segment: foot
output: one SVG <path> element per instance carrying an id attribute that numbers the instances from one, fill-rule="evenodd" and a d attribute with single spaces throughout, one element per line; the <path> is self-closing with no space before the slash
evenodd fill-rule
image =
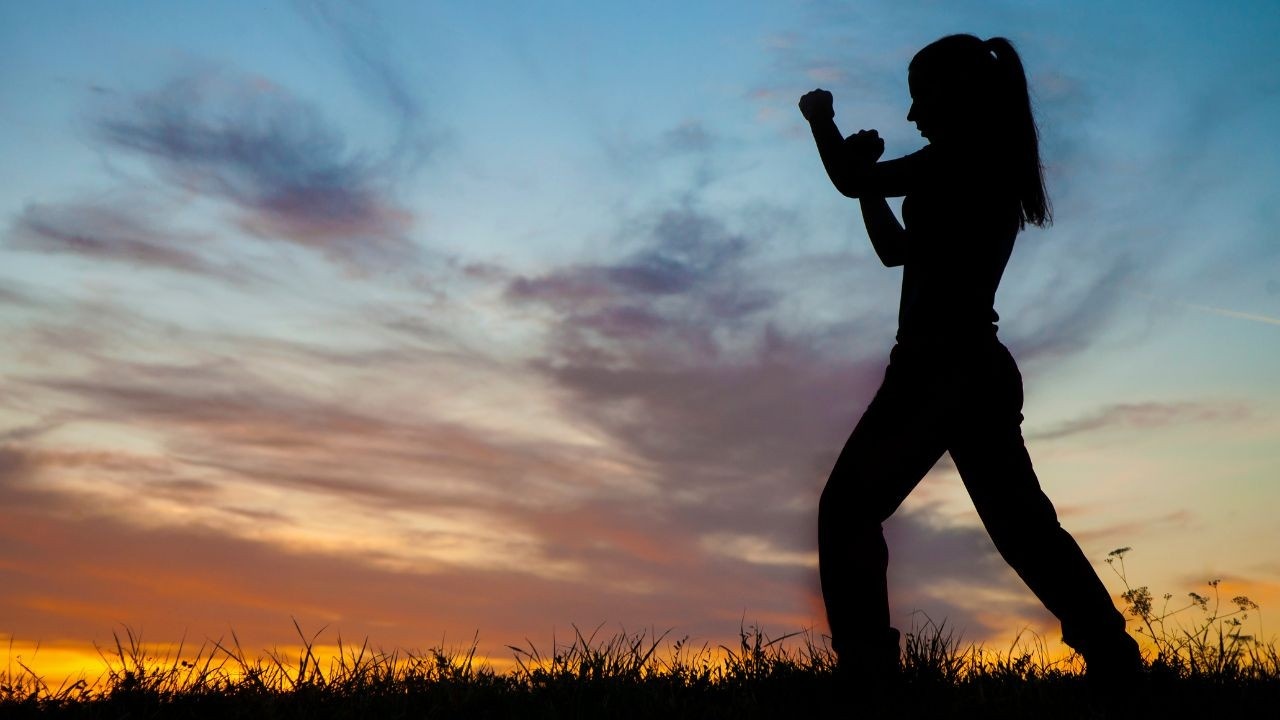
<path id="1" fill-rule="evenodd" d="M 837 653 L 837 676 L 841 684 L 857 694 L 883 694 L 898 686 L 902 678 L 901 654 L 899 642 L 900 635 L 896 629 L 891 628 L 876 642 L 869 638 L 851 648 Z"/>
<path id="2" fill-rule="evenodd" d="M 1125 632 L 1102 641 L 1097 641 L 1080 650 L 1086 664 L 1086 678 L 1091 689 L 1107 703 L 1112 704 L 1136 693 L 1143 674 L 1143 662 L 1138 645 L 1134 639 Z"/>

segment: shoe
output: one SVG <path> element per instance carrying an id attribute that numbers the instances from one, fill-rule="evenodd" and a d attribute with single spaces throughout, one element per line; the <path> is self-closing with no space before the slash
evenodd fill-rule
<path id="1" fill-rule="evenodd" d="M 1143 668 L 1143 663 L 1139 647 L 1136 641 L 1127 633 L 1121 633 L 1103 640 L 1095 640 L 1079 649 L 1085 661 L 1087 676 L 1131 678 L 1140 674 Z"/>
<path id="2" fill-rule="evenodd" d="M 1091 692 L 1106 705 L 1114 707 L 1120 705 L 1137 694 L 1144 677 L 1144 665 L 1137 642 L 1125 632 L 1103 640 L 1094 641 L 1079 650 L 1086 663 L 1085 677 Z"/>
<path id="3" fill-rule="evenodd" d="M 883 637 L 875 641 L 867 641 L 843 652 L 837 651 L 837 675 L 842 683 L 852 688 L 864 688 L 872 691 L 894 686 L 900 683 L 902 675 L 902 665 L 899 631 L 889 627 Z"/>

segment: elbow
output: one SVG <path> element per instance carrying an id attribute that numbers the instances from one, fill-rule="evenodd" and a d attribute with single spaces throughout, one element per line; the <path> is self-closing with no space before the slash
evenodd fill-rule
<path id="1" fill-rule="evenodd" d="M 843 180 L 836 183 L 836 187 L 839 192 L 846 197 L 852 199 L 860 199 L 863 195 L 863 189 L 860 184 L 847 180 Z"/>
<path id="2" fill-rule="evenodd" d="M 862 197 L 865 191 L 863 179 L 856 173 L 849 172 L 848 169 L 844 169 L 836 170 L 832 169 L 829 173 L 830 180 L 835 188 L 843 195 L 848 198 L 854 199 L 858 199 Z"/>
<path id="3" fill-rule="evenodd" d="M 906 255 L 905 248 L 903 243 L 899 241 L 895 242 L 881 242 L 873 244 L 877 256 L 883 265 L 887 268 L 899 267 L 905 265 Z"/>
<path id="4" fill-rule="evenodd" d="M 849 198 L 860 199 L 867 197 L 879 197 L 884 195 L 877 187 L 873 174 L 874 163 L 869 165 L 856 165 L 843 167 L 837 179 L 836 185 L 842 194 Z"/>

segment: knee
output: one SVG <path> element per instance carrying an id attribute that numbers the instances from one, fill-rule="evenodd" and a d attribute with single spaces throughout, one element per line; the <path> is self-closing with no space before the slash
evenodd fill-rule
<path id="1" fill-rule="evenodd" d="M 828 481 L 822 492 L 819 502 L 819 525 L 830 527 L 838 526 L 851 527 L 879 526 L 885 518 L 878 512 L 873 498 L 864 493 L 858 493 L 847 479 L 837 482 L 833 479 Z"/>
<path id="2" fill-rule="evenodd" d="M 1003 554 L 1006 550 L 1017 552 L 1020 546 L 1029 545 L 1033 547 L 1051 541 L 1062 530 L 1055 509 L 1045 494 L 1036 487 L 1031 492 L 979 493 L 972 494 L 975 505 L 994 542 Z"/>
<path id="3" fill-rule="evenodd" d="M 845 513 L 848 505 L 847 493 L 833 481 L 829 480 L 821 493 L 819 501 L 819 523 L 825 525 L 831 522 L 835 522 L 839 517 Z"/>
<path id="4" fill-rule="evenodd" d="M 991 538 L 998 551 L 1013 567 L 1018 568 L 1052 550 L 1059 542 L 1062 529 L 1055 516 L 1040 517 L 1026 517 L 988 526 Z"/>

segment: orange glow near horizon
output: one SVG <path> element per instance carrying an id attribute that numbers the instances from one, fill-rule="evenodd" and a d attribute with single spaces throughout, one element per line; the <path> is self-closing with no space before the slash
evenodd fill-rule
<path id="1" fill-rule="evenodd" d="M 164 670 L 176 667 L 180 678 L 186 670 L 181 661 L 200 666 L 221 667 L 233 679 L 243 676 L 242 659 L 249 664 L 282 669 L 295 673 L 306 646 L 296 644 L 255 645 L 243 637 L 238 648 L 233 633 L 217 639 L 156 642 L 130 638 L 130 630 L 124 629 L 106 643 L 87 643 L 65 640 L 38 643 L 17 638 L 0 636 L 4 657 L 0 661 L 0 673 L 8 683 L 35 682 L 55 691 L 83 679 L 91 688 L 102 686 L 111 671 L 133 666 L 135 657 L 144 658 L 148 666 Z M 470 641 L 412 648 L 383 649 L 370 638 L 354 643 L 341 641 L 338 631 L 326 627 L 316 634 L 317 642 L 310 646 L 311 655 L 328 678 L 338 666 L 348 666 L 366 642 L 365 659 L 393 655 L 400 665 L 424 658 L 431 660 L 434 650 L 442 650 L 446 656 L 461 659 L 474 649 L 473 668 L 487 667 L 500 674 L 515 671 L 521 662 L 528 666 L 538 665 L 531 657 L 485 647 L 483 642 L 473 649 Z M 985 661 L 1029 654 L 1036 663 L 1062 665 L 1078 671 L 1083 668 L 1071 649 L 1059 640 L 1057 623 L 1022 621 L 1008 633 L 982 638 L 970 638 L 958 631 L 955 650 L 962 653 L 976 652 Z M 1244 593 L 1261 606 L 1280 601 L 1280 585 L 1252 586 L 1224 580 L 1218 585 L 1222 616 L 1234 610 L 1231 598 Z M 736 636 L 719 639 L 691 640 L 683 653 L 703 651 L 712 663 L 721 663 L 739 647 Z M 1206 616 L 1193 607 L 1167 618 L 1165 629 L 1176 635 L 1201 626 Z M 1136 636 L 1148 660 L 1157 651 L 1137 619 L 1128 616 L 1130 632 Z M 554 653 L 549 637 L 545 643 L 515 643 L 524 650 L 536 650 L 546 666 Z M 671 662 L 675 637 L 669 635 L 660 642 L 654 656 L 662 664 Z M 1261 629 L 1260 612 L 1252 609 L 1240 632 L 1251 635 Z M 813 635 L 800 634 L 780 643 L 792 653 L 802 649 Z M 588 628 L 582 631 L 595 647 L 615 637 L 606 627 L 592 635 Z M 975 617 L 992 626 L 1010 617 L 979 613 Z M 1170 599 L 1169 610 L 1176 610 L 1187 605 L 1185 592 Z M 560 648 L 575 638 L 572 631 L 558 634 L 555 645 Z M 913 629 L 923 634 L 933 631 L 927 626 Z M 1196 590 L 1203 595 L 1213 591 L 1206 586 Z M 1157 611 L 1164 597 L 1156 596 Z M 647 633 L 645 648 L 654 637 Z M 128 662 L 121 663 L 122 651 Z M 773 619 L 794 620 L 792 616 Z M 1124 603 L 1117 597 L 1118 608 Z"/>

